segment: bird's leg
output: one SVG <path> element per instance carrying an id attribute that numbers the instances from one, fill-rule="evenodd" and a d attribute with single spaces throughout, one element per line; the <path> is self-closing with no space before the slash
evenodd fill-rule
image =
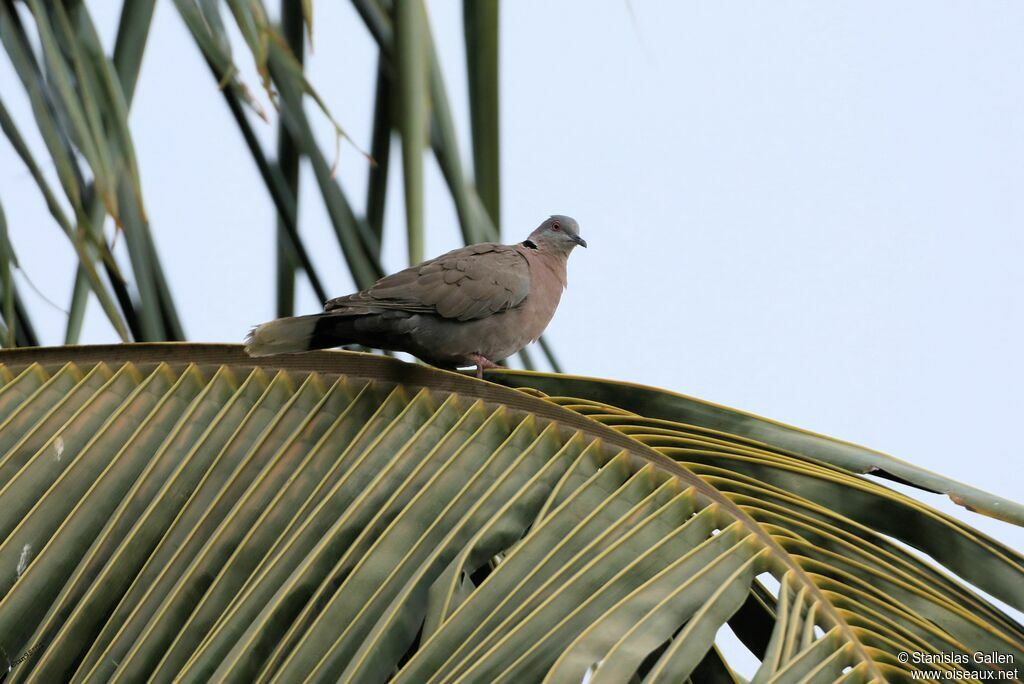
<path id="1" fill-rule="evenodd" d="M 489 369 L 496 368 L 499 366 L 482 355 L 474 353 L 468 356 L 476 365 L 476 377 L 482 379 L 483 377 L 483 369 Z"/>

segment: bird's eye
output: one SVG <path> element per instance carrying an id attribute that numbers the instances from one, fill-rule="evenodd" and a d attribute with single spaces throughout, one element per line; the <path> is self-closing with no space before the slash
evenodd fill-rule
<path id="1" fill-rule="evenodd" d="M 560 231 L 560 225 L 558 222 L 554 222 L 552 226 L 552 229 L 555 231 Z"/>

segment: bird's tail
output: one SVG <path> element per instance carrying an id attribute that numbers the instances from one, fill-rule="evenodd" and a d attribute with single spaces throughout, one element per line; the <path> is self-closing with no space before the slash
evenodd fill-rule
<path id="1" fill-rule="evenodd" d="M 325 314 L 313 314 L 301 316 L 281 318 L 255 326 L 249 333 L 245 341 L 245 350 L 251 356 L 263 356 L 287 353 L 303 352 L 322 347 L 313 344 L 318 321 Z"/>

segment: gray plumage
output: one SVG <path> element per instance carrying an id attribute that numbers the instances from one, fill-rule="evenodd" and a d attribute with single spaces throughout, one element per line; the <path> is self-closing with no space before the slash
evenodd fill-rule
<path id="1" fill-rule="evenodd" d="M 327 301 L 323 313 L 275 320 L 255 327 L 246 339 L 246 351 L 253 356 L 300 352 L 352 344 L 411 353 L 425 362 L 444 367 L 477 366 L 477 375 L 539 338 L 553 316 L 566 284 L 566 261 L 574 246 L 587 244 L 578 234 L 578 224 L 571 217 L 556 215 L 543 222 L 524 242 L 512 245 L 483 243 L 456 249 L 441 256 L 383 278 L 367 290 Z"/>

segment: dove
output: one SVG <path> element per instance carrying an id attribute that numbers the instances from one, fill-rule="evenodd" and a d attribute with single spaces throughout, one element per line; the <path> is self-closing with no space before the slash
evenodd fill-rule
<path id="1" fill-rule="evenodd" d="M 519 244 L 480 243 L 463 247 L 380 279 L 369 289 L 326 301 L 323 313 L 277 319 L 254 327 L 246 338 L 245 349 L 251 357 L 293 353 L 355 344 L 378 349 L 406 352 L 430 364 L 444 368 L 476 366 L 476 377 L 539 338 L 551 320 L 567 283 L 567 259 L 576 246 L 588 247 L 575 220 L 567 216 L 553 214 Z"/>

